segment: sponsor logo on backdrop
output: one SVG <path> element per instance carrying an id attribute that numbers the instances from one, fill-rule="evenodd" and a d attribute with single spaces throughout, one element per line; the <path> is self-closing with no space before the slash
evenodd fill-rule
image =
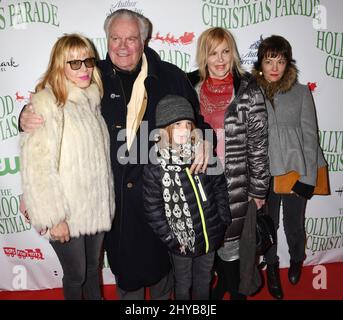
<path id="1" fill-rule="evenodd" d="M 289 16 L 305 16 L 316 20 L 321 13 L 322 12 L 316 8 L 320 4 L 320 0 L 202 0 L 202 21 L 207 26 L 219 26 L 228 29 L 232 29 L 243 28 L 252 25 L 258 24 L 273 19 Z"/>
<path id="2" fill-rule="evenodd" d="M 21 259 L 28 259 L 26 258 L 33 260 L 33 259 L 38 260 L 45 260 L 45 259 L 40 249 L 39 248 L 33 249 L 18 249 L 14 247 L 3 247 L 3 251 L 6 256 L 9 257 L 17 257 Z"/>
<path id="3" fill-rule="evenodd" d="M 0 96 L 0 142 L 16 136 L 19 134 L 18 125 L 17 111 L 15 108 L 15 101 L 21 102 L 26 101 L 24 96 L 17 91 L 15 95 L 15 100 L 11 95 Z M 0 176 L 2 170 L 0 165 Z"/>
<path id="4" fill-rule="evenodd" d="M 257 54 L 258 48 L 260 44 L 263 40 L 262 35 L 260 35 L 259 39 L 251 44 L 247 52 L 240 57 L 242 66 L 252 66 L 257 59 Z"/>
<path id="5" fill-rule="evenodd" d="M 0 158 L 0 176 L 4 176 L 8 174 L 15 174 L 19 172 L 20 172 L 20 160 L 19 156 L 15 156 L 14 158 Z"/>
<path id="6" fill-rule="evenodd" d="M 19 210 L 19 196 L 14 196 L 11 189 L 0 189 L 0 235 L 18 233 L 20 233 L 31 229 L 31 224 L 26 222 L 25 219 Z"/>
<path id="7" fill-rule="evenodd" d="M 12 56 L 11 58 L 3 60 L 0 61 L 0 71 L 3 72 L 8 70 L 12 70 L 18 67 L 19 65 Z"/>
<path id="8" fill-rule="evenodd" d="M 195 33 L 191 31 L 186 31 L 179 35 L 174 35 L 169 32 L 166 34 L 162 34 L 158 31 L 156 34 L 151 37 L 151 42 L 167 47 L 164 49 L 157 50 L 162 60 L 169 62 L 174 64 L 184 71 L 186 72 L 190 71 L 190 65 L 191 55 L 183 51 L 184 46 L 187 46 L 194 43 L 195 37 Z"/>
<path id="9" fill-rule="evenodd" d="M 343 209 L 339 209 L 339 215 L 335 216 L 327 217 L 309 217 L 305 218 L 305 229 L 307 236 L 307 241 L 306 248 L 313 254 L 320 251 L 326 251 L 330 250 L 343 248 Z"/>
<path id="10" fill-rule="evenodd" d="M 325 64 L 324 68 L 325 73 L 327 76 L 342 80 L 343 78 L 343 32 L 321 31 L 317 31 L 316 43 L 316 47 L 321 51 L 325 52 L 326 56 Z"/>
<path id="11" fill-rule="evenodd" d="M 50 2 L 40 1 L 27 1 L 21 2 L 5 5 L 0 0 L 0 31 L 8 28 L 25 29 L 29 24 L 38 23 L 48 24 L 57 27 L 59 27 L 60 24 L 58 16 L 58 7 Z"/>
<path id="12" fill-rule="evenodd" d="M 141 9 L 136 8 L 138 1 L 122 0 L 121 1 L 117 1 L 111 6 L 109 14 L 110 14 L 117 10 L 122 9 L 127 9 L 143 14 L 143 10 Z"/>
<path id="13" fill-rule="evenodd" d="M 343 131 L 321 131 L 320 129 L 319 134 L 320 145 L 323 151 L 326 160 L 328 164 L 329 171 L 334 172 L 343 172 Z"/>

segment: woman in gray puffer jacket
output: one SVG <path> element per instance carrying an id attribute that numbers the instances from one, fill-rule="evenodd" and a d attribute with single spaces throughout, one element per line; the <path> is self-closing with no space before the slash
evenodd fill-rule
<path id="1" fill-rule="evenodd" d="M 226 291 L 231 292 L 231 299 L 245 299 L 244 295 L 238 292 L 240 281 L 240 267 L 239 240 L 243 228 L 249 200 L 253 198 L 259 209 L 264 203 L 269 185 L 268 142 L 267 115 L 264 98 L 260 89 L 250 75 L 244 72 L 241 68 L 238 54 L 234 38 L 230 32 L 222 28 L 215 27 L 209 29 L 202 33 L 198 41 L 197 60 L 199 70 L 189 74 L 189 78 L 195 87 L 199 97 L 201 109 L 200 109 L 205 121 L 210 124 L 216 132 L 217 138 L 217 153 L 223 164 L 228 190 L 232 220 L 232 224 L 227 228 L 224 246 L 218 250 L 217 272 L 218 276 L 218 284 L 213 293 L 213 299 L 221 299 Z"/>

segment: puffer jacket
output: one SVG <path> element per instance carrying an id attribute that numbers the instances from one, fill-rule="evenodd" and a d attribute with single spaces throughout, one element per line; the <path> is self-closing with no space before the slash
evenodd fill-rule
<path id="1" fill-rule="evenodd" d="M 234 98 L 226 110 L 224 122 L 225 136 L 225 168 L 224 170 L 228 189 L 232 222 L 226 232 L 225 239 L 228 241 L 239 239 L 241 234 L 248 205 L 248 197 L 263 199 L 266 197 L 269 187 L 270 174 L 269 171 L 268 148 L 268 125 L 267 114 L 264 97 L 260 89 L 251 75 L 247 73 L 241 76 L 234 72 Z M 197 70 L 188 76 L 198 93 L 201 85 L 197 80 Z"/>
<path id="2" fill-rule="evenodd" d="M 150 164 L 144 167 L 143 178 L 143 195 L 146 219 L 151 227 L 158 236 L 168 247 L 170 251 L 176 254 L 194 257 L 202 255 L 217 249 L 222 245 L 226 228 L 231 222 L 231 218 L 224 175 L 189 174 L 189 168 L 185 165 L 180 167 L 183 169 L 178 173 L 185 198 L 188 204 L 186 213 L 184 206 L 179 212 L 169 212 L 169 215 L 183 215 L 191 218 L 193 228 L 195 236 L 194 247 L 193 251 L 187 250 L 182 252 L 180 243 L 167 220 L 169 203 L 174 203 L 174 197 L 167 197 L 163 192 L 163 183 L 162 181 L 164 172 L 162 168 L 159 164 Z"/>

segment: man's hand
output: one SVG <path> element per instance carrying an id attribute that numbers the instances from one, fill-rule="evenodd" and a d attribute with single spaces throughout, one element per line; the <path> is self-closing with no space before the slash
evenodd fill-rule
<path id="1" fill-rule="evenodd" d="M 65 222 L 60 222 L 60 223 L 52 227 L 50 230 L 51 239 L 54 240 L 60 241 L 61 243 L 68 242 L 70 239 L 70 234 L 68 224 Z"/>
<path id="2" fill-rule="evenodd" d="M 41 127 L 44 123 L 44 122 L 43 118 L 35 113 L 33 109 L 32 104 L 27 104 L 24 108 L 20 115 L 19 124 L 22 130 L 27 133 L 31 133 L 32 132 L 36 129 Z"/>
<path id="3" fill-rule="evenodd" d="M 197 147 L 195 151 L 195 158 L 190 168 L 191 173 L 195 172 L 196 175 L 200 172 L 205 172 L 207 168 L 211 152 L 212 147 L 211 143 L 205 140 L 202 140 Z"/>

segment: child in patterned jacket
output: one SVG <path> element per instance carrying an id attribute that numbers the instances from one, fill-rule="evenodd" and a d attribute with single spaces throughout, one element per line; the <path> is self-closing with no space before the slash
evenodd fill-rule
<path id="1" fill-rule="evenodd" d="M 156 163 L 145 165 L 144 174 L 143 196 L 145 209 L 145 215 L 154 232 L 169 248 L 173 265 L 175 281 L 175 296 L 176 300 L 201 299 L 209 299 L 210 287 L 215 250 L 223 243 L 224 235 L 227 226 L 231 221 L 226 182 L 222 170 L 211 170 L 216 173 L 211 175 L 206 173 L 192 174 L 189 169 L 195 150 L 199 144 L 194 123 L 195 119 L 193 108 L 189 101 L 180 96 L 168 95 L 161 99 L 156 108 L 156 127 L 160 129 L 159 140 L 156 144 Z M 211 161 L 218 167 L 220 161 Z"/>

